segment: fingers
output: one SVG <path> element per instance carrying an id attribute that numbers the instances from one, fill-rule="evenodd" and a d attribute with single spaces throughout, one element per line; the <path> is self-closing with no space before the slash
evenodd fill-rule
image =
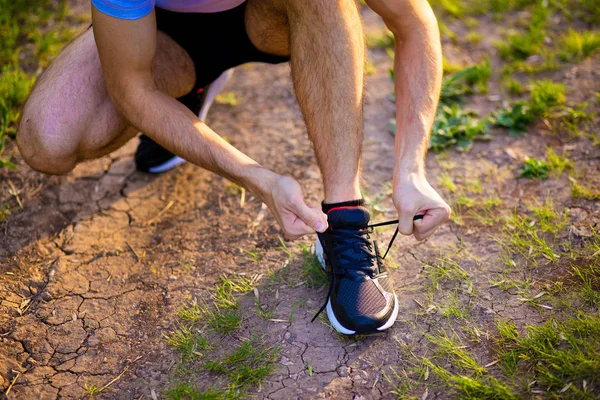
<path id="1" fill-rule="evenodd" d="M 295 222 L 299 225 L 303 224 L 309 227 L 310 231 L 324 232 L 327 228 L 327 217 L 319 208 L 307 206 L 301 198 L 297 202 L 292 205 L 291 210 L 301 221 Z"/>
<path id="2" fill-rule="evenodd" d="M 405 235 L 409 235 L 413 234 L 415 210 L 411 208 L 401 208 L 399 211 L 399 225 L 398 223 L 399 232 Z"/>
<path id="3" fill-rule="evenodd" d="M 303 235 L 318 232 L 323 232 L 328 228 L 327 217 L 320 208 L 308 206 L 305 202 L 300 186 L 296 181 L 291 178 L 282 178 L 280 183 L 281 185 L 280 205 L 275 207 L 279 216 L 279 220 L 280 224 L 283 229 L 285 237 L 289 239 L 296 239 Z"/>
<path id="4" fill-rule="evenodd" d="M 426 214 L 423 215 L 423 218 L 414 222 L 414 226 L 413 233 L 416 239 L 420 241 L 426 238 L 432 234 L 440 225 L 449 219 L 450 215 L 450 208 L 447 206 L 443 207 L 440 207 L 427 210 Z"/>

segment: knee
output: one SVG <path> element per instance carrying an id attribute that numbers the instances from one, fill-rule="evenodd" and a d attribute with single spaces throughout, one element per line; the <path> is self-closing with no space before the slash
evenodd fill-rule
<path id="1" fill-rule="evenodd" d="M 75 148 L 68 145 L 64 139 L 64 135 L 59 132 L 49 123 L 41 118 L 28 115 L 24 113 L 17 132 L 16 142 L 20 152 L 26 163 L 33 169 L 40 172 L 53 175 L 61 175 L 69 172 L 76 166 L 76 155 Z"/>

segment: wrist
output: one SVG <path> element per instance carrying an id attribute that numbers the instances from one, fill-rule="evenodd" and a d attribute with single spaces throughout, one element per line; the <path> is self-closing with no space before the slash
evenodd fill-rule
<path id="1" fill-rule="evenodd" d="M 258 197 L 261 201 L 265 202 L 265 200 L 269 195 L 277 180 L 280 176 L 272 171 L 259 165 L 255 165 L 247 169 L 248 174 L 245 178 L 243 184 L 248 190 Z"/>
<path id="2" fill-rule="evenodd" d="M 393 178 L 395 183 L 400 183 L 412 181 L 416 179 L 425 178 L 425 167 L 423 162 L 412 161 L 402 160 L 398 160 L 395 166 Z"/>

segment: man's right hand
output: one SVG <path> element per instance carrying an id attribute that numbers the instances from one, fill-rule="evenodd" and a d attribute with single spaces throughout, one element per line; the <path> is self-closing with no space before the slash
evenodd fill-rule
<path id="1" fill-rule="evenodd" d="M 291 240 L 295 240 L 306 234 L 317 232 L 323 232 L 328 228 L 327 220 L 327 216 L 321 211 L 320 207 L 310 206 L 305 203 L 303 194 L 300 186 L 298 182 L 292 178 L 287 176 L 275 175 L 261 190 L 261 197 L 275 217 L 282 229 L 285 237 Z"/>

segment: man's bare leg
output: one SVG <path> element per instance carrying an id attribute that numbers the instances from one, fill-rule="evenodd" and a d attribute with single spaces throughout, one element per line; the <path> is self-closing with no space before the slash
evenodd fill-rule
<path id="1" fill-rule="evenodd" d="M 297 97 L 305 119 L 323 177 L 326 204 L 360 199 L 359 180 L 359 166 L 362 142 L 362 111 L 365 46 L 362 25 L 356 3 L 352 0 L 249 0 L 246 21 L 249 35 L 254 44 L 262 51 L 277 54 L 290 54 L 293 80 Z"/>
<path id="2" fill-rule="evenodd" d="M 81 35 L 65 48 L 38 80 L 25 106 L 17 136 L 17 144 L 26 162 L 34 169 L 51 174 L 64 174 L 73 169 L 77 162 L 87 159 L 97 158 L 116 150 L 137 134 L 137 129 L 131 127 L 115 108 L 106 89 L 93 33 L 91 29 Z M 173 97 L 181 96 L 190 91 L 195 79 L 193 62 L 182 48 L 166 35 L 158 32 L 157 52 L 153 65 L 153 70 L 157 86 Z"/>

